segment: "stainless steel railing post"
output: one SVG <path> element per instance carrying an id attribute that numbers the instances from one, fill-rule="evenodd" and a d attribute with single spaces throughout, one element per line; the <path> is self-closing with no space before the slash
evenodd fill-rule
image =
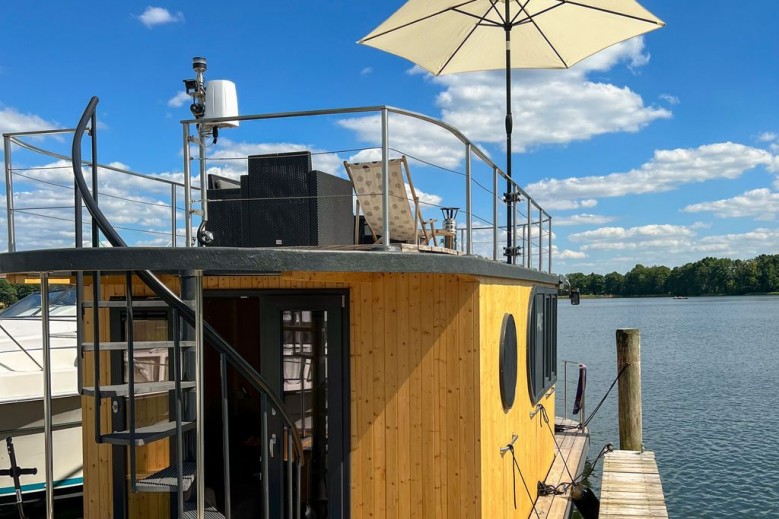
<path id="1" fill-rule="evenodd" d="M 518 244 L 517 240 L 518 236 L 517 230 L 518 228 L 518 207 L 519 203 L 517 190 L 515 185 L 512 182 L 512 191 L 510 195 L 512 200 L 511 207 L 513 212 L 512 223 L 512 245 L 514 248 L 510 251 L 511 255 L 511 264 L 517 264 Z"/>
<path id="2" fill-rule="evenodd" d="M 493 260 L 498 262 L 499 256 L 499 235 L 498 212 L 498 203 L 499 199 L 498 190 L 498 178 L 497 167 L 493 166 L 493 209 Z"/>
<path id="3" fill-rule="evenodd" d="M 526 268 L 532 268 L 532 200 L 527 196 L 527 223 L 526 234 L 527 232 L 526 249 L 524 255 L 526 259 Z"/>
<path id="4" fill-rule="evenodd" d="M 195 334 L 196 356 L 196 481 L 197 502 L 196 519 L 205 519 L 205 446 L 204 399 L 204 352 L 205 344 L 203 330 L 203 271 L 195 271 Z"/>
<path id="5" fill-rule="evenodd" d="M 9 135 L 4 135 L 4 165 L 6 186 L 7 218 L 8 241 L 7 239 L 8 252 L 16 252 L 15 228 L 14 213 L 13 188 L 13 183 L 11 161 L 11 140 Z"/>
<path id="6" fill-rule="evenodd" d="M 268 425 L 268 407 L 267 396 L 264 391 L 261 396 L 261 411 L 262 415 L 261 420 L 261 453 L 262 459 L 261 463 L 262 485 L 262 502 L 263 518 L 270 518 L 270 497 L 269 493 L 270 489 L 269 480 L 269 443 L 270 439 L 268 434 L 269 430 Z"/>
<path id="7" fill-rule="evenodd" d="M 552 219 L 550 215 L 547 215 L 548 221 L 548 268 L 547 272 L 552 274 L 552 257 L 553 253 L 552 244 Z"/>
<path id="8" fill-rule="evenodd" d="M 472 230 L 473 226 L 472 201 L 472 182 L 471 159 L 471 143 L 466 143 L 465 167 L 466 189 L 466 233 L 467 237 L 466 254 L 471 256 L 473 253 L 473 241 Z"/>
<path id="9" fill-rule="evenodd" d="M 191 177 L 190 135 L 190 131 L 189 124 L 185 122 L 183 125 L 183 161 L 184 188 L 185 236 L 185 247 L 192 247 L 192 204 L 191 181 Z"/>
<path id="10" fill-rule="evenodd" d="M 382 216 L 383 220 L 382 239 L 385 247 L 390 247 L 389 197 L 389 146 L 388 141 L 389 137 L 388 128 L 388 111 L 385 106 L 381 111 L 382 167 Z"/>
<path id="11" fill-rule="evenodd" d="M 292 441 L 293 441 L 291 431 L 286 430 L 287 458 L 287 487 L 286 491 L 287 503 L 287 511 L 286 516 L 290 519 L 294 519 L 294 511 L 293 498 L 294 494 L 293 485 L 293 459 L 294 453 Z"/>
<path id="12" fill-rule="evenodd" d="M 40 273 L 41 285 L 41 311 L 42 333 L 43 365 L 43 385 L 44 423 L 45 484 L 46 518 L 54 519 L 53 502 L 53 438 L 52 405 L 51 370 L 50 331 L 48 281 L 48 273 Z"/>
<path id="13" fill-rule="evenodd" d="M 227 383 L 227 361 L 225 353 L 220 353 L 220 370 L 221 388 L 222 410 L 222 433 L 224 489 L 225 495 L 224 499 L 225 515 L 227 519 L 231 519 L 231 491 L 230 468 L 229 426 L 228 392 Z"/>
<path id="14" fill-rule="evenodd" d="M 568 404 L 568 376 L 567 378 L 568 370 L 568 361 L 564 360 L 563 362 L 564 366 L 564 420 L 568 418 L 567 414 Z"/>
<path id="15" fill-rule="evenodd" d="M 542 211 L 540 207 L 538 207 L 539 220 L 538 225 L 538 234 L 539 232 L 538 241 L 538 270 L 541 271 L 543 270 L 543 216 Z"/>
<path id="16" fill-rule="evenodd" d="M 178 243 L 176 243 L 177 237 L 177 225 L 176 192 L 176 185 L 171 183 L 171 245 L 174 249 Z"/>

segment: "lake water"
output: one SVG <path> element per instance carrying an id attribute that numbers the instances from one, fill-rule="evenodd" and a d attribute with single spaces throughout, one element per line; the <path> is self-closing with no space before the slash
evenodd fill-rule
<path id="1" fill-rule="evenodd" d="M 583 299 L 580 306 L 571 306 L 566 299 L 559 302 L 557 415 L 563 415 L 563 359 L 588 364 L 587 412 L 593 410 L 617 375 L 615 331 L 619 328 L 640 328 L 643 407 L 643 437 L 646 450 L 655 451 L 671 518 L 722 517 L 779 517 L 779 301 L 779 297 L 705 297 L 676 300 L 669 298 L 626 299 Z M 589 425 L 591 436 L 590 458 L 595 456 L 608 441 L 618 449 L 617 386 Z M 569 368 L 569 417 L 577 374 L 575 366 Z M 599 489 L 601 463 L 589 481 Z"/>

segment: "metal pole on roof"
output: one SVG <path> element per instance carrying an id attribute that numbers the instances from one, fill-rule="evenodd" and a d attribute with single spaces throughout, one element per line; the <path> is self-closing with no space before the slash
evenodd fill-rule
<path id="1" fill-rule="evenodd" d="M 44 418 L 45 488 L 46 518 L 54 519 L 53 502 L 53 437 L 51 371 L 50 332 L 48 286 L 48 273 L 43 272 L 40 276 L 41 282 L 41 310 L 43 362 L 43 390 Z"/>
<path id="2" fill-rule="evenodd" d="M 538 210 L 539 214 L 539 223 L 538 227 L 539 233 L 539 243 L 538 270 L 543 271 L 543 213 L 541 208 L 539 206 Z"/>
<path id="3" fill-rule="evenodd" d="M 497 261 L 499 257 L 499 242 L 498 205 L 499 196 L 498 193 L 498 179 L 497 166 L 493 166 L 493 260 Z"/>
<path id="4" fill-rule="evenodd" d="M 527 210 L 526 247 L 525 255 L 527 268 L 532 268 L 532 200 L 527 196 Z"/>
<path id="5" fill-rule="evenodd" d="M 507 179 L 507 191 L 511 196 L 514 192 L 511 181 L 512 177 L 512 137 L 513 123 L 511 89 L 511 32 L 512 26 L 510 14 L 510 1 L 504 1 L 505 17 L 504 22 L 505 42 L 506 46 L 505 55 L 506 62 L 505 69 L 506 97 L 507 112 L 505 118 L 506 139 L 507 151 L 506 169 Z M 507 245 L 509 253 L 507 257 L 507 261 L 510 265 L 515 263 L 515 257 L 512 252 L 512 247 L 516 245 L 512 230 L 514 228 L 512 224 L 512 207 L 515 203 L 510 197 L 507 203 Z"/>
<path id="6" fill-rule="evenodd" d="M 195 314 L 196 377 L 196 519 L 205 519 L 205 408 L 204 351 L 205 346 L 203 326 L 203 272 L 198 269 L 195 273 Z"/>
<path id="7" fill-rule="evenodd" d="M 16 252 L 14 212 L 13 189 L 11 161 L 11 139 L 9 135 L 4 135 L 4 163 L 6 186 L 7 213 L 8 245 L 8 252 Z"/>
<path id="8" fill-rule="evenodd" d="M 471 159 L 471 143 L 466 143 L 465 166 L 466 188 L 466 233 L 467 237 L 466 254 L 470 255 L 473 254 L 473 249 L 472 244 L 473 240 L 472 231 L 472 195 L 471 186 L 472 182 Z"/>
<path id="9" fill-rule="evenodd" d="M 389 147 L 388 140 L 389 136 L 388 131 L 388 110 L 384 106 L 381 111 L 382 152 L 382 211 L 383 225 L 382 234 L 384 246 L 389 248 L 390 244 L 389 200 Z"/>
<path id="10" fill-rule="evenodd" d="M 191 186 L 190 155 L 189 124 L 183 122 L 183 151 L 184 163 L 183 167 L 184 181 L 184 201 L 185 205 L 184 209 L 185 217 L 185 247 L 192 247 L 192 214 L 191 210 L 192 204 Z"/>
<path id="11" fill-rule="evenodd" d="M 552 274 L 552 220 L 551 216 L 547 215 L 548 217 L 548 272 Z"/>
<path id="12" fill-rule="evenodd" d="M 172 226 L 171 231 L 172 247 L 175 248 L 176 247 L 177 229 L 176 198 L 176 188 L 175 184 L 171 184 L 171 224 Z"/>

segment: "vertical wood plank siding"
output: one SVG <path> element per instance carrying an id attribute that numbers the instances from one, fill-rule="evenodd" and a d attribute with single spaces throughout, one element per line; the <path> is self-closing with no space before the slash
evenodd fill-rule
<path id="1" fill-rule="evenodd" d="M 527 388 L 526 353 L 528 305 L 532 285 L 519 286 L 514 282 L 502 280 L 485 280 L 479 287 L 480 325 L 480 395 L 479 400 L 480 416 L 481 506 L 483 518 L 526 518 L 532 516 L 532 504 L 537 496 L 536 483 L 544 480 L 554 457 L 555 449 L 553 435 L 538 413 L 532 420 L 529 415 L 534 408 Z M 505 313 L 512 313 L 516 322 L 518 351 L 518 378 L 515 401 L 510 411 L 504 411 L 500 395 L 499 377 L 499 345 L 502 322 Z M 513 434 L 519 435 L 514 447 L 518 464 L 530 493 L 530 498 L 518 472 L 515 479 L 517 488 L 512 488 L 512 453 L 500 456 L 500 448 L 510 442 Z M 554 425 L 554 396 L 542 397 L 539 403 L 544 405 L 550 418 L 552 430 Z M 513 507 L 514 490 L 517 498 L 517 510 Z"/>
<path id="2" fill-rule="evenodd" d="M 350 323 L 351 517 L 356 518 L 526 518 L 531 512 L 530 500 L 517 474 L 517 510 L 513 506 L 511 456 L 500 457 L 499 449 L 517 433 L 516 456 L 534 498 L 536 481 L 543 480 L 554 456 L 554 445 L 546 425 L 539 426 L 540 415 L 531 420 L 525 368 L 527 311 L 531 287 L 530 283 L 444 274 L 388 273 L 292 273 L 279 276 L 229 276 L 205 278 L 205 289 L 305 289 L 344 288 L 349 290 Z M 91 418 L 92 399 L 84 398 L 85 518 L 96 519 L 111 517 L 110 464 L 107 447 L 94 445 Z M 517 323 L 519 352 L 517 395 L 514 407 L 507 413 L 502 409 L 498 380 L 498 346 L 502 319 L 505 312 L 512 312 Z M 130 501 L 132 517 L 167 517 L 167 508 L 137 497 Z M 122 281 L 117 278 L 115 286 L 104 283 L 104 295 L 123 295 Z M 554 414 L 554 398 L 541 398 L 551 418 Z M 167 406 L 158 404 L 156 413 L 167 414 Z M 167 455 L 158 454 L 154 461 L 167 462 Z M 85 368 L 85 383 L 92 372 Z"/>

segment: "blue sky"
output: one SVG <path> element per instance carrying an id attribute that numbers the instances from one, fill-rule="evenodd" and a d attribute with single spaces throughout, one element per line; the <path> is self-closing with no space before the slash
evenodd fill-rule
<path id="1" fill-rule="evenodd" d="M 752 0 L 747 7 L 719 0 L 704 2 L 646 0 L 641 3 L 668 24 L 664 28 L 607 50 L 567 70 L 513 72 L 514 177 L 554 217 L 554 272 L 625 272 L 636 264 L 676 266 L 708 256 L 742 258 L 779 253 L 779 43 L 774 26 L 779 10 L 776 0 Z M 453 123 L 503 166 L 505 162 L 503 123 L 503 78 L 500 72 L 433 77 L 400 58 L 355 43 L 395 11 L 401 1 L 291 2 L 3 2 L 0 26 L 6 45 L 0 56 L 0 132 L 74 126 L 91 95 L 100 96 L 100 161 L 169 179 L 182 178 L 181 120 L 189 118 L 188 102 L 181 102 L 182 79 L 192 78 L 191 57 L 201 55 L 208 58 L 207 79 L 229 79 L 236 82 L 242 114 L 387 104 L 419 112 Z M 324 118 L 309 126 L 282 124 L 223 131 L 219 144 L 208 150 L 213 159 L 304 147 L 315 151 L 315 166 L 343 176 L 341 161 L 375 157 L 375 151 L 358 151 L 376 144 L 376 117 Z M 69 181 L 55 160 L 14 151 L 13 168 L 28 169 L 50 184 L 15 178 L 16 207 L 62 207 L 72 196 L 50 185 Z M 118 199 L 106 200 L 116 221 L 128 229 L 152 229 L 171 218 L 157 204 L 166 190 L 127 180 L 106 181 L 108 190 L 129 190 L 140 205 Z M 391 122 L 391 138 L 401 151 L 459 172 L 463 169 L 461 153 L 444 138 Z M 426 203 L 464 206 L 457 179 L 449 171 L 412 164 L 414 182 Z M 17 213 L 18 248 L 68 244 L 68 225 L 62 219 L 34 217 Z M 225 174 L 240 175 L 240 161 L 211 161 L 208 166 Z M 68 141 L 49 137 L 32 143 L 67 153 Z M 166 245 L 166 235 L 152 232 L 137 239 L 138 243 Z M 474 214 L 491 215 L 482 197 L 476 196 Z M 5 199 L 3 195 L 0 247 L 5 248 Z M 433 204 L 424 214 L 440 216 Z"/>

